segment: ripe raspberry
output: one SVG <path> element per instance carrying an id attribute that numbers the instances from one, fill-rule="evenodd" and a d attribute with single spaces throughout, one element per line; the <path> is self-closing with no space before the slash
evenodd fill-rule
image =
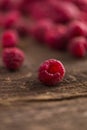
<path id="1" fill-rule="evenodd" d="M 49 5 L 48 1 L 43 0 L 45 1 L 42 0 L 41 1 L 33 2 L 33 3 L 30 7 L 30 15 L 33 19 L 38 20 L 45 19 L 46 18 L 50 18 L 49 15 L 51 12 L 50 13 L 51 10 L 49 6 Z"/>
<path id="2" fill-rule="evenodd" d="M 60 23 L 58 22 L 67 23 L 78 18 L 79 16 L 79 10 L 76 5 L 71 2 L 66 1 L 64 0 L 65 1 L 57 0 L 49 0 L 49 2 L 51 6 L 51 13 L 53 16 L 54 21 Z"/>
<path id="3" fill-rule="evenodd" d="M 17 33 L 11 30 L 7 30 L 9 31 L 5 31 L 3 34 L 2 39 L 2 45 L 4 48 L 9 47 L 16 47 L 16 46 L 18 42 L 18 38 Z"/>
<path id="4" fill-rule="evenodd" d="M 20 12 L 24 15 L 27 15 L 29 13 L 29 9 L 30 5 L 28 4 L 30 4 L 29 0 L 21 0 L 19 3 L 19 7 L 18 7 Z"/>
<path id="5" fill-rule="evenodd" d="M 3 28 L 4 24 L 3 25 L 4 22 L 4 18 L 5 20 L 4 15 L 3 13 L 0 13 L 0 28 Z"/>
<path id="6" fill-rule="evenodd" d="M 68 50 L 70 53 L 72 55 L 76 57 L 80 58 L 85 56 L 87 51 L 87 40 L 83 37 L 79 37 L 72 39 L 68 46 Z"/>
<path id="7" fill-rule="evenodd" d="M 43 63 L 41 64 L 39 69 L 38 76 L 39 79 L 43 84 L 51 86 L 51 85 L 55 85 L 62 80 L 65 74 L 65 69 L 62 63 L 61 62 L 54 59 L 50 59 L 48 60 L 47 60 Z"/>
<path id="8" fill-rule="evenodd" d="M 45 36 L 45 41 L 47 46 L 53 49 L 57 49 L 58 43 L 58 31 L 54 28 L 50 28 L 52 29 L 47 30 Z"/>
<path id="9" fill-rule="evenodd" d="M 44 42 L 44 37 L 47 30 L 52 27 L 52 24 L 50 20 L 39 20 L 36 24 L 32 26 L 31 30 L 31 34 L 36 40 L 40 42 Z"/>
<path id="10" fill-rule="evenodd" d="M 24 37 L 29 36 L 29 25 L 28 27 L 27 23 L 24 22 L 26 21 L 20 20 L 15 26 L 17 33 L 18 31 L 19 36 L 23 38 Z"/>
<path id="11" fill-rule="evenodd" d="M 45 36 L 45 41 L 47 46 L 53 49 L 60 50 L 65 50 L 66 48 L 66 27 L 62 26 L 64 25 L 59 25 L 59 26 L 52 28 L 50 28 L 50 29 L 46 31 Z"/>
<path id="12" fill-rule="evenodd" d="M 16 48 L 7 48 L 3 50 L 2 57 L 3 62 L 5 66 L 8 70 L 15 70 L 19 69 L 22 65 L 24 61 L 24 54 L 20 49 Z"/>
<path id="13" fill-rule="evenodd" d="M 14 27 L 18 20 L 20 16 L 19 12 L 15 11 L 13 11 L 9 13 L 5 16 L 4 23 L 4 25 L 3 25 L 5 29 L 14 28 Z"/>
<path id="14" fill-rule="evenodd" d="M 75 21 L 71 23 L 70 24 L 68 28 L 70 28 L 68 30 L 68 34 L 66 34 L 70 37 L 68 38 L 71 38 L 79 36 L 86 36 L 87 34 L 87 28 L 86 24 L 80 21 Z"/>
<path id="15" fill-rule="evenodd" d="M 0 8 L 2 11 L 6 11 L 12 9 L 13 5 L 13 4 L 12 0 L 0 0 Z"/>
<path id="16" fill-rule="evenodd" d="M 74 0 L 75 4 L 81 9 L 79 10 L 83 10 L 85 13 L 87 10 L 87 0 Z"/>

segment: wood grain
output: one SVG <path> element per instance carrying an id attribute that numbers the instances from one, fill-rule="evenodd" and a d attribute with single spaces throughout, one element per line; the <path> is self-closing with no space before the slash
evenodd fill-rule
<path id="1" fill-rule="evenodd" d="M 25 51 L 26 56 L 26 60 L 24 66 L 19 71 L 15 72 L 10 72 L 8 71 L 3 67 L 0 68 L 0 103 L 19 101 L 21 100 L 23 101 L 27 101 L 46 100 L 62 100 L 67 98 L 71 98 L 87 96 L 87 57 L 86 57 L 83 59 L 75 59 L 65 52 L 61 52 L 53 51 L 42 45 L 39 45 L 39 43 L 35 43 L 34 41 L 25 39 L 24 41 L 20 43 L 20 47 Z M 43 85 L 38 81 L 37 74 L 38 68 L 40 64 L 40 63 L 49 58 L 55 58 L 62 61 L 65 66 L 66 70 L 66 75 L 64 79 L 61 83 L 56 86 L 52 87 L 48 87 Z"/>
<path id="2" fill-rule="evenodd" d="M 9 106 L 0 106 L 0 130 L 59 130 L 87 130 L 87 99 L 83 98 L 84 99 L 79 98 L 81 99 L 73 100 L 68 101 L 68 100 L 60 102 L 45 102 L 31 103 L 27 102 L 27 104 L 22 102 L 17 104 L 17 103 L 13 105 Z"/>

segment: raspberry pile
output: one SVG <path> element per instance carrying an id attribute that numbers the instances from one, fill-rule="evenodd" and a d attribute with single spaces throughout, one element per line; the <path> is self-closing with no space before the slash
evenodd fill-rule
<path id="1" fill-rule="evenodd" d="M 2 57 L 4 65 L 10 70 L 15 70 L 19 69 L 22 65 L 24 60 L 24 54 L 21 50 L 17 48 L 17 45 L 19 41 L 19 37 L 23 38 L 28 37 L 35 39 L 38 43 L 43 44 L 49 48 L 51 49 L 55 49 L 57 51 L 66 51 L 72 56 L 79 58 L 85 57 L 87 54 L 87 1 L 85 0 L 18 0 L 0 0 L 0 26 L 1 28 L 4 32 L 2 36 L 2 46 L 3 50 Z M 52 59 L 43 63 L 39 70 L 39 78 L 42 83 L 49 85 L 53 85 L 60 81 L 61 81 L 62 78 L 60 76 L 64 77 L 65 72 L 61 62 Z M 51 67 L 46 68 L 48 65 L 49 67 L 51 63 L 52 63 Z M 42 78 L 44 74 L 45 78 Z M 45 65 L 46 63 L 46 67 L 44 67 Z M 57 75 L 57 77 L 54 76 Z"/>
<path id="2" fill-rule="evenodd" d="M 60 51 L 66 51 L 76 58 L 81 58 L 86 56 L 87 52 L 87 8 L 87 2 L 84 0 L 78 0 L 80 1 L 72 0 L 47 0 L 41 1 L 37 0 L 37 2 L 36 2 L 33 0 L 33 2 L 30 1 L 31 8 L 29 8 L 30 14 L 30 15 L 34 21 L 36 21 L 31 27 L 30 29 L 31 33 L 30 33 L 32 37 L 40 43 L 52 49 L 54 49 Z M 85 44 L 83 43 L 82 39 L 85 39 Z M 77 43 L 76 41 L 78 41 L 78 45 Z M 73 40 L 76 39 L 78 40 Z"/>
<path id="3" fill-rule="evenodd" d="M 69 52 L 72 56 L 79 58 L 85 57 L 87 53 L 87 50 L 85 45 L 83 43 L 83 47 L 82 48 L 84 49 L 78 49 L 78 52 L 81 55 L 77 55 L 76 50 L 75 48 L 79 48 L 79 46 L 82 46 L 82 43 L 80 42 L 76 43 L 74 39 L 84 39 L 87 45 L 87 4 L 86 0 L 19 0 L 21 1 L 15 0 L 16 1 L 10 0 L 0 0 L 0 27 L 5 30 L 9 29 L 16 30 L 21 38 L 26 37 L 31 37 L 38 41 L 41 44 L 43 44 L 48 47 L 52 49 L 59 50 L 59 51 L 62 50 Z M 72 51 L 72 49 L 73 50 L 73 54 Z M 70 44 L 75 44 L 73 45 Z M 74 50 L 73 47 L 74 46 Z"/>

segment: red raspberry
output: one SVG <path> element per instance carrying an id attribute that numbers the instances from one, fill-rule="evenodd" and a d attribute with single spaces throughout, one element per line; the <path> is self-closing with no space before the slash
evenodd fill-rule
<path id="1" fill-rule="evenodd" d="M 2 45 L 4 48 L 9 47 L 16 47 L 16 46 L 18 42 L 18 38 L 17 33 L 11 30 L 7 30 L 9 31 L 5 31 L 3 34 L 2 39 Z"/>
<path id="2" fill-rule="evenodd" d="M 59 0 L 49 0 L 49 2 L 51 6 L 51 14 L 53 14 L 53 18 L 55 22 L 58 22 L 67 23 L 73 20 L 78 18 L 79 16 L 79 9 L 75 6 L 76 5 L 70 2 L 63 1 Z"/>
<path id="3" fill-rule="evenodd" d="M 30 7 L 30 14 L 32 18 L 38 20 L 48 18 L 50 18 L 49 15 L 51 12 L 50 13 L 51 10 L 49 6 L 49 3 L 46 1 L 44 1 L 40 0 L 42 1 L 33 2 L 33 3 Z"/>
<path id="4" fill-rule="evenodd" d="M 76 57 L 80 58 L 85 56 L 86 55 L 87 47 L 87 40 L 83 37 L 78 37 L 73 39 L 72 39 L 68 46 L 68 50 L 70 53 L 71 54 Z"/>
<path id="5" fill-rule="evenodd" d="M 30 34 L 29 30 L 30 32 L 28 24 L 24 21 L 22 20 L 20 20 L 15 26 L 17 33 L 18 31 L 19 36 L 23 38 L 24 37 L 29 36 L 29 32 Z"/>
<path id="6" fill-rule="evenodd" d="M 2 56 L 3 62 L 5 66 L 8 70 L 15 70 L 19 69 L 22 65 L 24 61 L 24 54 L 20 49 L 16 48 L 7 48 L 3 50 Z"/>
<path id="7" fill-rule="evenodd" d="M 69 27 L 68 32 L 68 34 L 66 34 L 70 37 L 68 38 L 71 38 L 79 36 L 86 36 L 87 34 L 87 28 L 86 24 L 80 21 L 75 21 L 71 23 L 70 22 L 68 29 Z"/>
<path id="8" fill-rule="evenodd" d="M 23 14 L 21 15 L 25 15 L 23 16 L 28 15 L 29 17 L 30 11 L 31 9 L 35 9 L 33 8 L 35 3 L 37 4 L 38 0 L 21 0 L 20 2 L 19 0 L 18 7 L 19 11 Z M 41 3 L 42 0 L 39 2 Z M 38 8 L 36 11 L 37 13 Z M 18 0 L 17 1 L 18 3 Z M 15 3 L 15 2 L 14 1 L 14 3 Z"/>
<path id="9" fill-rule="evenodd" d="M 44 38 L 46 31 L 50 28 L 52 28 L 52 24 L 50 20 L 44 20 L 46 19 L 42 20 L 39 20 L 36 24 L 32 26 L 31 30 L 31 34 L 36 40 L 40 42 L 44 42 Z"/>
<path id="10" fill-rule="evenodd" d="M 48 46 L 53 49 L 60 50 L 65 50 L 66 48 L 66 27 L 62 25 L 59 25 L 59 26 L 52 28 L 50 28 L 50 29 L 46 31 L 45 36 L 45 41 L 47 45 Z"/>
<path id="11" fill-rule="evenodd" d="M 45 34 L 45 41 L 47 46 L 53 49 L 57 49 L 58 43 L 58 33 L 57 29 L 53 28 L 52 28 L 48 30 L 47 30 Z"/>
<path id="12" fill-rule="evenodd" d="M 4 28 L 9 29 L 9 28 L 13 28 L 17 22 L 20 16 L 19 12 L 15 11 L 11 11 L 13 12 L 8 13 L 5 18 L 4 21 Z"/>
<path id="13" fill-rule="evenodd" d="M 60 61 L 53 59 L 48 59 L 50 60 L 46 60 L 45 62 L 41 64 L 39 69 L 38 76 L 39 79 L 43 84 L 48 85 L 55 85 L 62 80 L 65 74 L 65 69 L 63 65 Z"/>
<path id="14" fill-rule="evenodd" d="M 84 10 L 82 11 L 87 12 L 87 0 L 74 0 L 75 4 L 81 9 L 79 10 Z"/>
<path id="15" fill-rule="evenodd" d="M 13 4 L 12 0 L 0 0 L 0 8 L 2 11 L 6 11 L 12 9 L 13 5 Z"/>
<path id="16" fill-rule="evenodd" d="M 3 28 L 4 24 L 3 25 L 4 22 L 4 18 L 5 20 L 4 15 L 3 13 L 0 13 L 0 28 Z"/>

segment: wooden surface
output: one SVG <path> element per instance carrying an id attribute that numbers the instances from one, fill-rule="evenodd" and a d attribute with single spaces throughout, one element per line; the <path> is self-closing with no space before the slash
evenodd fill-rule
<path id="1" fill-rule="evenodd" d="M 0 122 L 1 120 L 0 126 L 0 130 L 52 130 L 83 130 L 87 130 L 87 98 L 87 57 L 81 60 L 75 59 L 68 54 L 64 52 L 59 52 L 50 50 L 47 48 L 38 44 L 31 40 L 22 40 L 25 41 L 20 43 L 20 47 L 25 51 L 26 55 L 26 60 L 24 66 L 19 71 L 15 72 L 11 72 L 7 71 L 3 66 L 2 68 L 2 63 L 0 63 L 1 67 L 0 68 Z M 52 87 L 48 87 L 43 85 L 38 81 L 37 76 L 37 71 L 39 66 L 41 62 L 50 58 L 55 58 L 60 60 L 64 63 L 66 70 L 66 75 L 64 79 L 61 83 L 56 86 Z"/>
<path id="2" fill-rule="evenodd" d="M 87 99 L 83 98 L 82 100 L 81 98 L 79 99 L 67 101 L 55 102 L 35 102 L 30 103 L 30 102 L 19 104 L 16 103 L 16 104 L 9 106 L 0 106 L 0 130 L 87 130 Z"/>

